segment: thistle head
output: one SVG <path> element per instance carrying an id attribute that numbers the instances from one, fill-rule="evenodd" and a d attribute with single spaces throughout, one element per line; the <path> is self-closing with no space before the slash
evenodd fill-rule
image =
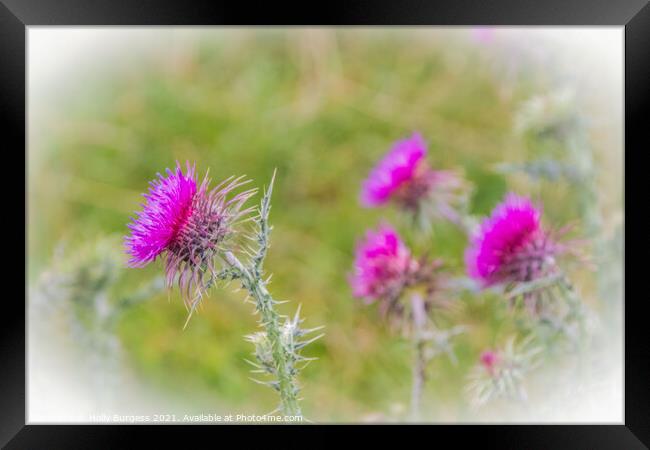
<path id="1" fill-rule="evenodd" d="M 410 252 L 396 231 L 388 225 L 383 225 L 376 231 L 368 231 L 365 237 L 357 246 L 353 272 L 349 280 L 355 297 L 362 298 L 368 302 L 396 297 L 407 284 L 409 277 L 417 267 L 417 261 L 413 259 Z"/>
<path id="2" fill-rule="evenodd" d="M 364 181 L 361 194 L 361 201 L 364 206 L 369 207 L 381 206 L 406 189 L 414 190 L 417 180 L 425 168 L 426 144 L 419 133 L 414 133 L 411 137 L 396 142 L 393 147 L 369 174 L 368 178 Z"/>
<path id="3" fill-rule="evenodd" d="M 78 324 L 91 329 L 116 311 L 119 305 L 111 300 L 112 287 L 120 280 L 122 260 L 119 237 L 111 235 L 79 241 L 78 237 L 72 248 L 67 240 L 61 241 L 58 245 L 50 266 L 42 273 L 38 283 L 38 289 L 47 299 L 46 311 L 67 303 L 65 309 Z"/>
<path id="4" fill-rule="evenodd" d="M 470 401 L 475 408 L 480 407 L 491 401 L 499 399 L 525 400 L 527 396 L 524 386 L 527 374 L 540 365 L 541 361 L 540 357 L 542 350 L 530 336 L 517 343 L 514 337 L 509 339 L 503 347 L 498 350 L 486 350 L 482 352 L 477 363 L 468 375 L 468 383 L 465 388 Z"/>
<path id="5" fill-rule="evenodd" d="M 552 241 L 541 225 L 541 212 L 529 199 L 512 194 L 508 194 L 503 202 L 494 209 L 490 217 L 484 220 L 471 238 L 471 242 L 465 254 L 466 267 L 469 275 L 485 286 L 501 283 L 531 281 L 547 274 L 548 269 L 554 267 L 555 259 L 561 248 Z"/>
<path id="6" fill-rule="evenodd" d="M 151 182 L 142 211 L 138 213 L 129 226 L 131 234 L 125 238 L 126 251 L 131 256 L 130 267 L 143 267 L 160 256 L 164 257 L 167 287 L 171 287 L 177 279 L 185 301 L 189 302 L 192 296 L 201 296 L 207 288 L 205 274 L 215 274 L 214 258 L 232 247 L 232 239 L 237 233 L 236 227 L 241 218 L 252 212 L 253 208 L 243 208 L 244 203 L 255 193 L 253 189 L 232 193 L 247 182 L 240 178 L 229 178 L 213 188 L 209 188 L 210 180 L 207 174 L 199 185 L 195 173 L 195 168 L 188 163 L 185 174 L 178 163 L 174 171 L 167 169 L 166 176 L 158 174 L 158 179 Z"/>
<path id="7" fill-rule="evenodd" d="M 481 364 L 489 374 L 494 374 L 495 368 L 499 361 L 499 357 L 498 353 L 492 350 L 486 350 L 481 353 L 479 360 Z"/>
<path id="8" fill-rule="evenodd" d="M 186 173 L 184 175 L 179 163 L 174 170 L 166 169 L 166 175 L 157 174 L 157 179 L 150 182 L 149 192 L 143 195 L 146 201 L 142 204 L 143 208 L 128 226 L 132 233 L 125 240 L 127 253 L 132 257 L 128 263 L 130 267 L 143 267 L 160 255 L 176 237 L 191 213 L 191 207 L 197 188 L 194 166 L 187 165 Z"/>
<path id="9" fill-rule="evenodd" d="M 372 170 L 362 186 L 360 201 L 364 207 L 380 207 L 392 201 L 401 209 L 409 213 L 421 222 L 425 223 L 438 216 L 448 219 L 456 218 L 455 212 L 466 199 L 468 189 L 463 179 L 452 171 L 434 170 L 429 167 L 426 161 L 427 148 L 425 142 L 419 133 L 415 133 L 410 137 L 396 142 L 391 150 Z"/>

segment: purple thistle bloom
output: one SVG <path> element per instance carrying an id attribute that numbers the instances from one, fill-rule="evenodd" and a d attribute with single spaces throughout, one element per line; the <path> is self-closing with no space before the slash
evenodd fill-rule
<path id="1" fill-rule="evenodd" d="M 506 196 L 504 201 L 494 209 L 491 216 L 483 221 L 473 236 L 465 255 L 466 264 L 469 275 L 478 280 L 485 286 L 506 282 L 522 282 L 534 280 L 543 275 L 545 268 L 554 262 L 553 257 L 561 250 L 541 227 L 541 211 L 528 199 L 511 193 Z"/>
<path id="2" fill-rule="evenodd" d="M 191 204 L 197 189 L 195 174 L 195 168 L 187 165 L 187 175 L 183 175 L 180 165 L 174 171 L 166 169 L 166 177 L 159 173 L 157 179 L 150 182 L 149 194 L 142 194 L 146 200 L 142 210 L 128 227 L 131 231 L 131 235 L 126 238 L 127 251 L 131 257 L 128 263 L 130 267 L 143 267 L 153 260 L 166 249 L 169 244 L 176 236 L 191 212 Z"/>
<path id="3" fill-rule="evenodd" d="M 391 198 L 408 184 L 416 179 L 421 171 L 427 150 L 426 144 L 419 133 L 415 133 L 409 138 L 396 142 L 391 150 L 377 165 L 371 172 L 363 184 L 360 201 L 364 207 L 376 207 L 387 203 Z"/>
<path id="4" fill-rule="evenodd" d="M 128 226 L 132 234 L 125 238 L 126 251 L 131 257 L 128 264 L 132 267 L 143 267 L 164 253 L 167 286 L 171 287 L 177 277 L 183 298 L 189 303 L 194 288 L 194 294 L 201 296 L 207 287 L 204 277 L 206 273 L 213 275 L 215 271 L 213 260 L 218 253 L 227 249 L 225 245 L 234 231 L 234 226 L 241 217 L 251 212 L 254 208 L 242 209 L 243 204 L 255 193 L 254 189 L 243 191 L 227 199 L 232 191 L 247 183 L 240 178 L 229 178 L 210 190 L 207 173 L 199 187 L 195 173 L 195 167 L 187 164 L 187 172 L 183 174 L 179 163 L 174 171 L 166 169 L 167 177 L 158 173 L 158 179 L 151 182 L 148 194 L 144 194 L 146 201 L 142 209 Z"/>
<path id="5" fill-rule="evenodd" d="M 500 359 L 498 354 L 494 351 L 490 350 L 486 350 L 481 353 L 480 358 L 480 362 L 483 367 L 489 372 L 487 373 L 493 374 L 495 369 L 496 364 L 498 363 Z"/>
<path id="6" fill-rule="evenodd" d="M 397 295 L 405 285 L 409 275 L 413 270 L 417 263 L 411 256 L 410 252 L 394 229 L 384 224 L 376 231 L 368 231 L 364 240 L 357 245 L 354 269 L 350 279 L 354 297 L 363 298 L 370 302 L 384 298 L 391 298 Z"/>
<path id="7" fill-rule="evenodd" d="M 427 229 L 434 218 L 443 218 L 463 227 L 462 216 L 457 209 L 463 207 L 468 192 L 468 188 L 462 177 L 452 171 L 434 170 L 429 167 L 425 159 L 427 151 L 426 144 L 419 133 L 415 133 L 409 138 L 398 141 L 384 158 L 376 165 L 362 185 L 360 201 L 364 207 L 377 207 L 393 201 L 403 210 L 411 214 L 418 224 Z"/>

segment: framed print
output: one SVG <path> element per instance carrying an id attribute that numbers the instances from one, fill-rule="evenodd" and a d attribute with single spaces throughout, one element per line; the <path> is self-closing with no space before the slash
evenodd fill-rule
<path id="1" fill-rule="evenodd" d="M 7 301 L 2 441 L 9 448 L 128 447 L 135 437 L 187 438 L 187 433 L 241 432 L 262 444 L 335 431 L 440 434 L 461 443 L 472 434 L 507 448 L 647 448 L 650 437 L 647 334 L 643 312 L 643 202 L 641 133 L 646 119 L 650 7 L 644 2 L 542 5 L 525 2 L 430 4 L 324 6 L 305 12 L 227 4 L 20 2 L 6 0 L 1 8 L 2 93 L 8 149 L 24 148 L 25 302 Z"/>

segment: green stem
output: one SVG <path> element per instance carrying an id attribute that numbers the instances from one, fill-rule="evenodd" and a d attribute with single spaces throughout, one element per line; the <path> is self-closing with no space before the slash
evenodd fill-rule
<path id="1" fill-rule="evenodd" d="M 413 376 L 411 402 L 411 411 L 413 420 L 419 420 L 420 416 L 421 402 L 422 394 L 426 378 L 425 369 L 425 362 L 423 333 L 426 322 L 426 314 L 422 297 L 416 292 L 411 298 L 412 313 L 413 319 L 413 334 L 414 354 L 412 372 Z"/>
<path id="2" fill-rule="evenodd" d="M 226 252 L 223 257 L 228 264 L 239 272 L 243 285 L 254 300 L 267 336 L 272 347 L 272 355 L 277 377 L 277 386 L 281 399 L 281 410 L 286 415 L 301 416 L 301 411 L 298 402 L 298 389 L 292 358 L 282 340 L 282 332 L 280 322 L 280 316 L 273 306 L 275 302 L 266 288 L 264 281 L 260 278 L 255 276 L 252 271 L 247 268 L 230 252 Z"/>
<path id="3" fill-rule="evenodd" d="M 464 233 L 470 236 L 472 233 L 476 224 L 476 219 L 472 217 L 465 211 L 461 214 L 456 210 L 445 204 L 439 206 L 440 212 L 445 219 L 460 229 Z"/>

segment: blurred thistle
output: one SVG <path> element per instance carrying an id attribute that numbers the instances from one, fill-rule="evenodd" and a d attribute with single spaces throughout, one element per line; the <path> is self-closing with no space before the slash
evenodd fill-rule
<path id="1" fill-rule="evenodd" d="M 131 267 L 142 267 L 164 253 L 167 286 L 171 287 L 176 279 L 185 303 L 189 310 L 186 326 L 207 290 L 219 281 L 229 282 L 239 280 L 254 304 L 262 330 L 247 337 L 248 341 L 254 344 L 257 363 L 249 361 L 255 368 L 254 372 L 269 375 L 269 380 L 252 380 L 277 390 L 281 399 L 279 408 L 285 415 L 300 416 L 298 373 L 311 359 L 301 355 L 302 348 L 323 335 L 305 340 L 305 336 L 321 328 L 303 329 L 299 309 L 293 318 L 282 316 L 275 310 L 275 305 L 283 303 L 274 299 L 267 290 L 270 277 L 265 279 L 263 264 L 270 244 L 269 239 L 271 228 L 268 223 L 275 172 L 268 189 L 264 194 L 256 216 L 252 215 L 254 207 L 243 208 L 244 203 L 257 191 L 253 189 L 232 193 L 249 181 L 231 177 L 210 190 L 207 174 L 200 186 L 196 182 L 194 166 L 188 165 L 184 175 L 179 164 L 174 172 L 167 170 L 167 178 L 160 175 L 158 180 L 153 181 L 143 210 L 130 226 L 132 234 L 126 238 L 127 251 L 132 255 Z M 254 221 L 254 234 L 247 233 L 238 226 L 247 221 Z M 246 238 L 257 243 L 256 249 L 242 243 Z M 245 258 L 242 263 L 235 251 Z"/>
<path id="2" fill-rule="evenodd" d="M 87 241 L 69 250 L 61 243 L 51 265 L 40 277 L 39 288 L 43 291 L 45 303 L 41 305 L 46 312 L 52 308 L 60 308 L 73 316 L 76 323 L 87 330 L 105 330 L 113 327 L 121 314 L 130 307 L 147 300 L 163 288 L 163 278 L 154 278 L 135 291 L 125 295 L 118 295 L 115 290 L 121 279 L 123 262 L 117 239 L 114 235 Z"/>
<path id="3" fill-rule="evenodd" d="M 568 227 L 553 233 L 541 226 L 541 209 L 535 206 L 528 198 L 509 193 L 505 196 L 504 200 L 493 209 L 491 216 L 483 220 L 471 237 L 470 244 L 465 253 L 465 258 L 468 274 L 486 287 L 493 285 L 533 281 L 558 272 L 557 256 L 568 253 L 578 256 L 577 241 L 562 242 L 558 238 L 567 232 Z"/>
<path id="4" fill-rule="evenodd" d="M 391 319 L 393 324 L 398 323 L 410 338 L 413 344 L 413 374 L 411 408 L 412 418 L 417 421 L 420 417 L 420 406 L 423 389 L 426 379 L 426 367 L 432 358 L 442 353 L 447 354 L 455 364 L 456 359 L 451 346 L 451 339 L 464 331 L 463 327 L 458 326 L 448 330 L 439 330 L 432 321 L 429 316 L 446 278 L 444 273 L 440 271 L 442 264 L 439 260 L 430 261 L 425 258 L 415 259 L 396 231 L 388 225 L 383 225 L 376 231 L 368 231 L 364 240 L 357 244 L 354 268 L 349 280 L 355 297 L 363 299 L 367 304 L 378 301 L 381 314 Z"/>
<path id="5" fill-rule="evenodd" d="M 569 88 L 562 88 L 545 95 L 537 95 L 522 104 L 516 114 L 514 128 L 516 133 L 540 141 L 552 141 L 562 149 L 563 159 L 548 157 L 519 164 L 511 164 L 505 163 L 498 166 L 497 170 L 506 173 L 520 171 L 537 180 L 557 181 L 563 179 L 575 187 L 578 194 L 580 213 L 591 237 L 597 236 L 603 223 L 599 209 L 596 180 L 598 176 L 593 151 L 588 141 L 586 121 L 579 112 L 575 91 Z"/>
<path id="6" fill-rule="evenodd" d="M 491 350 L 486 350 L 481 353 L 480 358 L 480 362 L 488 372 L 492 375 L 494 374 L 496 365 L 499 360 L 499 354 Z"/>
<path id="7" fill-rule="evenodd" d="M 597 253 L 602 254 L 602 247 L 599 237 L 603 222 L 599 208 L 596 180 L 598 176 L 594 159 L 593 151 L 588 142 L 586 121 L 579 112 L 576 94 L 572 88 L 563 87 L 544 95 L 536 95 L 522 104 L 516 114 L 514 128 L 516 133 L 541 141 L 552 141 L 561 146 L 564 156 L 561 160 L 548 157 L 519 164 L 504 163 L 497 166 L 497 170 L 503 173 L 522 172 L 536 180 L 558 181 L 563 179 L 572 185 L 578 194 L 579 210 L 588 235 L 595 240 Z"/>
<path id="8" fill-rule="evenodd" d="M 43 273 L 38 282 L 38 292 L 32 305 L 35 319 L 40 325 L 36 329 L 45 323 L 51 323 L 56 316 L 63 319 L 73 341 L 84 353 L 84 358 L 92 375 L 93 388 L 102 406 L 114 401 L 115 391 L 122 382 L 120 371 L 122 364 L 122 350 L 116 329 L 120 316 L 133 306 L 145 301 L 162 290 L 164 285 L 162 277 L 153 279 L 127 295 L 118 295 L 115 288 L 121 281 L 123 261 L 117 237 L 109 236 L 87 241 L 68 249 L 62 242 L 56 252 L 50 267 Z M 47 339 L 52 337 L 47 333 Z"/>
<path id="9" fill-rule="evenodd" d="M 433 219 L 443 218 L 464 229 L 468 228 L 464 216 L 467 208 L 469 193 L 468 185 L 462 177 L 453 171 L 430 169 L 425 159 L 427 152 L 426 143 L 418 132 L 410 137 L 396 142 L 393 147 L 372 170 L 362 186 L 360 201 L 363 206 L 369 208 L 382 206 L 393 201 L 399 208 L 407 212 L 418 226 L 424 230 L 429 230 Z"/>
<path id="10" fill-rule="evenodd" d="M 548 158 L 516 164 L 502 164 L 496 169 L 504 173 L 523 172 L 535 180 L 566 181 L 577 194 L 578 208 L 586 234 L 593 243 L 593 252 L 598 271 L 597 281 L 598 297 L 610 307 L 617 305 L 611 291 L 621 289 L 622 284 L 611 267 L 619 264 L 622 254 L 616 255 L 608 252 L 608 242 L 603 229 L 604 220 L 599 203 L 598 184 L 599 174 L 593 147 L 589 144 L 588 123 L 580 112 L 575 90 L 567 87 L 561 87 L 545 95 L 538 95 L 525 102 L 519 109 L 515 118 L 515 132 L 542 141 L 553 141 L 561 147 L 564 154 L 562 160 Z"/>
<path id="11" fill-rule="evenodd" d="M 368 231 L 364 240 L 357 244 L 355 254 L 354 273 L 349 277 L 354 297 L 363 298 L 366 303 L 371 303 L 375 301 L 390 302 L 401 295 L 402 291 L 415 279 L 414 275 L 420 270 L 420 265 L 411 255 L 410 251 L 393 228 L 387 225 L 383 225 L 376 231 Z"/>
<path id="12" fill-rule="evenodd" d="M 535 207 L 529 199 L 511 193 L 506 195 L 504 201 L 495 207 L 490 217 L 484 220 L 473 235 L 465 256 L 468 274 L 475 279 L 484 287 L 499 285 L 504 287 L 506 296 L 513 306 L 520 299 L 532 317 L 538 319 L 537 323 L 545 323 L 549 321 L 555 323 L 557 331 L 567 332 L 566 321 L 582 320 L 583 308 L 565 274 L 558 265 L 558 256 L 570 255 L 582 260 L 579 248 L 582 241 L 575 240 L 571 241 L 559 239 L 568 231 L 568 227 L 555 231 L 550 231 L 541 226 L 541 209 Z M 573 336 L 574 332 L 568 332 L 568 336 Z"/>
<path id="13" fill-rule="evenodd" d="M 59 243 L 50 266 L 41 275 L 39 282 L 49 300 L 50 306 L 55 302 L 64 302 L 68 301 L 76 308 L 92 309 L 94 305 L 93 300 L 106 294 L 118 279 L 121 262 L 121 256 L 113 238 L 106 237 L 87 241 L 70 248 L 63 242 Z M 86 317 L 86 312 L 81 314 Z"/>
<path id="14" fill-rule="evenodd" d="M 572 89 L 559 89 L 549 94 L 534 96 L 522 104 L 516 114 L 514 128 L 518 134 L 529 134 L 539 138 L 547 138 L 564 139 L 572 133 L 579 122 L 579 117 L 576 110 L 575 93 Z"/>
<path id="15" fill-rule="evenodd" d="M 480 354 L 478 362 L 468 375 L 468 382 L 465 389 L 470 402 L 473 408 L 479 408 L 494 400 L 501 399 L 522 402 L 527 401 L 527 395 L 524 385 L 526 375 L 539 366 L 542 349 L 534 344 L 533 340 L 529 337 L 517 344 L 515 342 L 515 338 L 510 338 L 506 343 L 503 349 L 495 350 L 485 350 Z"/>
<path id="16" fill-rule="evenodd" d="M 401 299 L 412 290 L 418 290 L 424 295 L 426 309 L 429 310 L 433 304 L 439 305 L 444 304 L 436 298 L 447 278 L 442 270 L 443 264 L 441 260 L 433 260 L 426 257 L 415 258 L 396 231 L 389 225 L 383 224 L 376 230 L 369 230 L 363 240 L 357 243 L 353 270 L 349 277 L 349 280 L 354 296 L 361 299 L 367 304 L 378 302 L 380 311 L 383 317 L 400 320 L 404 314 L 406 307 Z"/>

